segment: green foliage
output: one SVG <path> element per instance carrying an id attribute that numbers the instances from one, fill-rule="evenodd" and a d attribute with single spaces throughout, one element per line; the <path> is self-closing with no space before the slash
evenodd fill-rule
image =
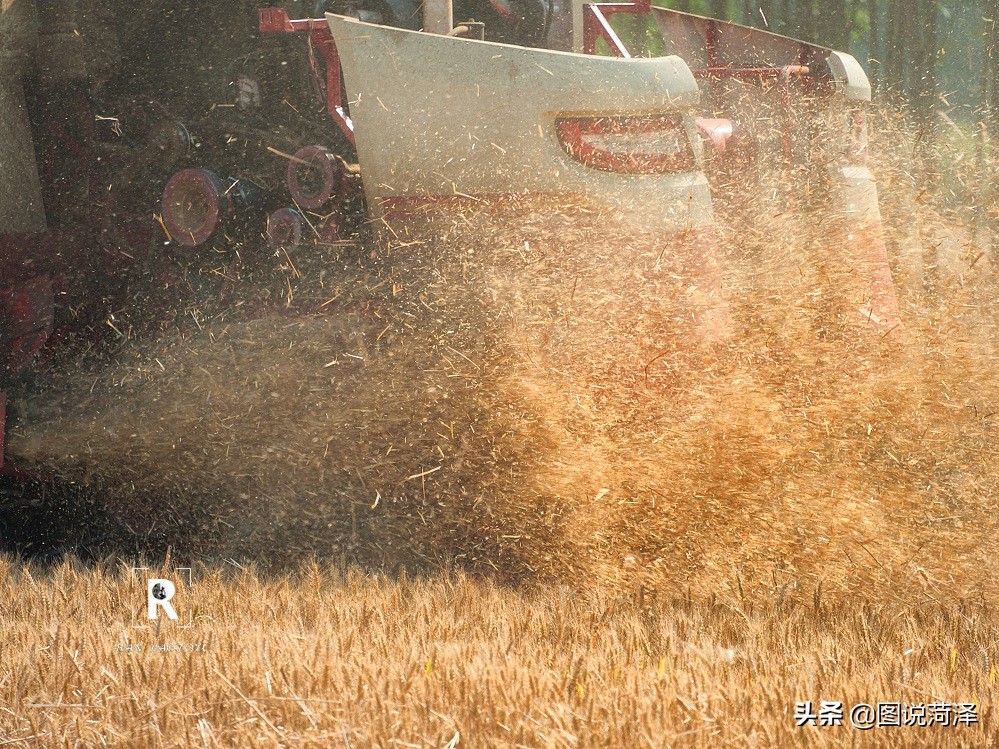
<path id="1" fill-rule="evenodd" d="M 915 118 L 932 124 L 937 109 L 947 112 L 952 119 L 971 124 L 981 121 L 991 123 L 992 137 L 999 137 L 999 116 L 996 105 L 999 62 L 996 23 L 999 14 L 992 0 L 652 0 L 658 6 L 754 26 L 852 53 L 865 66 L 880 97 L 902 100 Z M 647 43 L 642 47 L 646 54 L 657 54 Z"/>
<path id="2" fill-rule="evenodd" d="M 668 54 L 664 41 L 654 18 L 650 16 L 644 17 L 626 14 L 618 14 L 611 17 L 611 25 L 631 55 L 637 57 L 658 57 Z M 598 39 L 596 47 L 597 54 L 606 55 L 612 55 L 609 45 L 603 39 Z"/>

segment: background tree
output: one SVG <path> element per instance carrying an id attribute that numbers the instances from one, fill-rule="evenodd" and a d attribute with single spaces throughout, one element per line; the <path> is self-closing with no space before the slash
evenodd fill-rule
<path id="1" fill-rule="evenodd" d="M 900 102 L 924 131 L 931 131 L 939 119 L 937 112 L 943 110 L 962 127 L 973 129 L 978 121 L 987 121 L 994 137 L 999 135 L 999 4 L 996 0 L 653 0 L 669 7 L 750 25 L 853 53 L 868 71 L 878 96 Z"/>

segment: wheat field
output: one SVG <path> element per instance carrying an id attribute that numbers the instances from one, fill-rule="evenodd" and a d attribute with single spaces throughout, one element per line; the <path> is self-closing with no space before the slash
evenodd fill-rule
<path id="1" fill-rule="evenodd" d="M 907 607 L 869 600 L 794 600 L 777 592 L 754 598 L 660 598 L 640 591 L 580 594 L 564 587 L 508 588 L 447 570 L 431 578 L 395 579 L 312 564 L 278 580 L 233 567 L 198 570 L 176 598 L 178 621 L 144 619 L 145 594 L 137 575 L 120 562 L 85 568 L 70 560 L 46 569 L 5 559 L 0 564 L 0 735 L 6 747 L 556 747 L 995 746 L 997 621 L 993 610 L 972 602 L 919 604 Z M 794 704 L 805 700 L 845 703 L 976 704 L 978 725 L 882 727 L 863 732 L 847 725 L 795 727 Z M 169 565 L 158 573 L 178 578 Z"/>
<path id="2" fill-rule="evenodd" d="M 704 340 L 705 278 L 657 238 L 628 239 L 620 223 L 577 206 L 535 205 L 531 220 L 513 229 L 506 217 L 465 215 L 429 236 L 401 232 L 383 244 L 346 244 L 186 271 L 212 294 L 177 298 L 156 336 L 131 336 L 158 307 L 154 288 L 116 318 L 126 337 L 104 358 L 63 361 L 18 402 L 23 420 L 10 428 L 9 453 L 73 489 L 62 500 L 101 504 L 128 534 L 129 543 L 96 545 L 91 563 L 0 558 L 0 747 L 741 747 L 938 746 L 999 747 L 996 702 L 999 655 L 999 493 L 997 275 L 986 233 L 997 207 L 981 203 L 981 173 L 960 142 L 929 159 L 904 152 L 914 134 L 881 119 L 875 167 L 903 328 L 858 331 L 849 295 L 856 282 L 832 222 L 780 209 L 780 199 L 719 211 L 718 258 L 732 337 Z M 965 725 L 850 726 L 852 707 L 879 704 L 976 719 Z M 179 581 L 177 622 L 144 619 L 145 590 L 133 541 L 163 577 Z M 822 702 L 843 703 L 842 725 L 795 724 Z M 929 199 L 923 185 L 947 185 Z"/>

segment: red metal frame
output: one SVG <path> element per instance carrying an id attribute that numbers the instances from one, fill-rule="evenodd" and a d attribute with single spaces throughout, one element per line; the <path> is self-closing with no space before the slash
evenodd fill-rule
<path id="1" fill-rule="evenodd" d="M 15 375 L 30 363 L 43 347 L 53 330 L 54 312 L 54 286 L 52 277 L 42 274 L 16 287 L 0 290 L 0 319 L 3 325 L 2 348 L 3 364 L 8 374 Z"/>
<path id="2" fill-rule="evenodd" d="M 0 384 L 26 367 L 40 352 L 53 332 L 54 312 L 54 286 L 52 277 L 43 274 L 34 277 L 15 287 L 0 289 L 0 371 Z M 0 391 L 0 475 L 10 471 L 4 471 L 6 416 L 7 397 L 5 392 Z"/>
<path id="3" fill-rule="evenodd" d="M 718 68 L 717 55 L 718 26 L 715 21 L 709 19 L 705 33 L 705 49 L 708 68 Z"/>
<path id="4" fill-rule="evenodd" d="M 92 239 L 85 233 L 54 230 L 34 233 L 0 234 L 0 275 L 5 285 L 19 286 L 27 283 L 41 274 L 59 274 L 86 267 L 92 262 L 94 253 Z"/>
<path id="5" fill-rule="evenodd" d="M 767 79 L 778 79 L 781 110 L 784 120 L 782 124 L 782 145 L 785 159 L 790 163 L 793 157 L 793 126 L 791 121 L 790 100 L 790 82 L 792 77 L 811 78 L 811 71 L 807 65 L 788 65 L 781 67 L 730 68 L 719 66 L 715 63 L 707 68 L 692 71 L 695 78 L 711 78 L 715 79 L 730 78 L 742 80 Z M 709 51 L 709 63 L 712 55 Z M 708 29 L 714 28 L 713 23 Z"/>
<path id="6" fill-rule="evenodd" d="M 556 121 L 556 129 L 560 142 L 570 156 L 588 166 L 601 170 L 632 174 L 660 174 L 694 170 L 696 166 L 695 154 L 684 136 L 680 142 L 687 147 L 674 154 L 651 154 L 638 151 L 616 152 L 595 147 L 586 141 L 585 135 L 634 135 L 678 132 L 685 136 L 684 127 L 682 120 L 678 114 L 663 115 L 635 117 L 567 118 Z"/>
<path id="7" fill-rule="evenodd" d="M 259 29 L 261 33 L 289 33 L 308 32 L 309 55 L 314 85 L 324 99 L 328 113 L 352 145 L 356 145 L 352 120 L 342 104 L 341 67 L 337 47 L 325 19 L 291 19 L 284 8 L 265 8 L 259 10 Z M 320 52 L 325 60 L 325 71 L 322 70 L 316 58 L 316 49 Z"/>
<path id="8" fill-rule="evenodd" d="M 785 158 L 789 165 L 793 158 L 793 126 L 790 109 L 790 82 L 792 77 L 811 78 L 811 70 L 803 64 L 807 51 L 803 44 L 799 57 L 799 64 L 780 67 L 763 67 L 743 68 L 727 67 L 719 63 L 717 55 L 718 25 L 716 21 L 708 21 L 705 34 L 705 49 L 708 67 L 692 71 L 695 78 L 754 80 L 778 79 L 781 111 L 783 115 L 782 130 L 782 145 Z M 647 15 L 651 13 L 651 0 L 636 0 L 636 2 L 614 3 L 588 3 L 583 5 L 584 47 L 585 54 L 595 54 L 596 41 L 603 38 L 616 57 L 631 58 L 630 54 L 610 23 L 610 16 L 617 14 Z"/>

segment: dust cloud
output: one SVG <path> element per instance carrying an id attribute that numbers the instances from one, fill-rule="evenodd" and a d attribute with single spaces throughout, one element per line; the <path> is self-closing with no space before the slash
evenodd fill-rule
<path id="1" fill-rule="evenodd" d="M 631 235 L 619 220 L 578 207 L 519 203 L 470 207 L 461 215 L 428 215 L 425 227 L 383 229 L 360 243 L 309 246 L 228 268 L 225 293 L 179 316 L 160 336 L 136 338 L 107 359 L 86 359 L 50 377 L 29 403 L 9 447 L 20 458 L 103 497 L 121 523 L 136 534 L 166 539 L 177 553 L 205 558 L 248 557 L 279 568 L 314 553 L 387 569 L 428 569 L 446 563 L 507 578 L 652 587 L 674 591 L 768 590 L 795 597 L 822 591 L 919 601 L 951 596 L 996 598 L 997 495 L 995 275 L 966 248 L 975 241 L 961 215 L 919 199 L 910 164 L 884 143 L 877 171 L 904 326 L 888 331 L 860 324 L 848 298 L 851 271 L 832 220 L 789 203 L 756 199 L 721 210 L 718 236 L 676 239 Z M 711 296 L 696 268 L 697 242 L 715 245 L 724 294 Z M 941 236 L 957 249 L 947 256 L 929 238 Z"/>

